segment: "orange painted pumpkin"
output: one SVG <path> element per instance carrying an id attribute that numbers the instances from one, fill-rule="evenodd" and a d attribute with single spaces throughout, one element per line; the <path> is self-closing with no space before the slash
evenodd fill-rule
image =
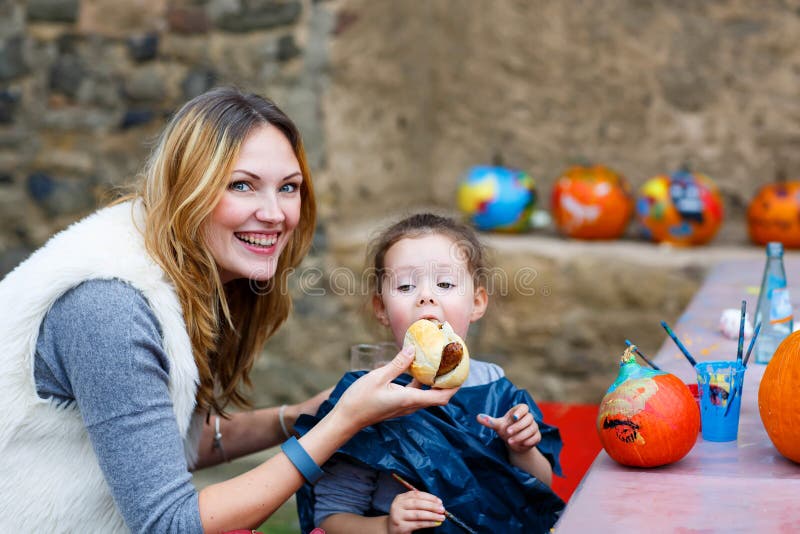
<path id="1" fill-rule="evenodd" d="M 724 214 L 722 199 L 717 187 L 709 177 L 700 173 L 682 170 L 669 175 L 659 175 L 648 180 L 641 188 L 637 196 L 636 211 L 641 232 L 644 237 L 659 243 L 668 243 L 681 246 L 705 244 L 713 238 L 721 225 Z"/>
<path id="2" fill-rule="evenodd" d="M 676 375 L 641 367 L 636 363 L 633 348 L 629 346 L 622 357 L 619 374 L 600 404 L 597 423 L 601 444 L 610 457 L 621 464 L 636 467 L 653 467 L 673 463 L 684 457 L 694 447 L 700 427 L 700 411 L 688 387 Z"/>
<path id="3" fill-rule="evenodd" d="M 788 336 L 778 347 L 765 370 L 759 387 L 758 402 L 760 415 L 766 431 L 777 450 L 785 457 L 800 464 L 800 330 Z"/>
<path id="4" fill-rule="evenodd" d="M 764 245 L 770 241 L 781 242 L 785 247 L 800 248 L 800 181 L 789 181 L 770 184 L 761 188 L 748 207 L 747 216 L 748 231 L 751 239 L 755 244 Z"/>
<path id="5" fill-rule="evenodd" d="M 552 190 L 551 207 L 553 218 L 556 226 L 562 234 L 570 237 L 584 239 L 616 239 L 623 234 L 633 212 L 633 198 L 628 184 L 621 175 L 602 165 L 574 166 L 568 169 L 556 182 Z"/>

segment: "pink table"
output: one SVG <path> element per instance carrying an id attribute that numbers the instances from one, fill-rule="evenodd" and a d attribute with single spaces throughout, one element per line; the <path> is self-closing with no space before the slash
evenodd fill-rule
<path id="1" fill-rule="evenodd" d="M 555 529 L 557 533 L 586 532 L 645 532 L 649 534 L 664 532 L 746 532 L 759 533 L 800 532 L 800 467 L 781 456 L 773 446 L 762 425 L 757 406 L 758 386 L 766 366 L 755 364 L 751 355 L 744 383 L 738 441 L 727 443 L 706 442 L 699 435 L 696 445 L 684 459 L 672 465 L 651 469 L 634 469 L 619 465 L 601 450 L 570 501 Z M 735 358 L 738 342 L 725 338 L 716 331 L 723 308 L 739 308 L 743 298 L 753 318 L 764 261 L 738 260 L 724 262 L 715 266 L 677 324 L 670 325 L 698 361 Z M 668 337 L 655 357 L 657 365 L 690 383 L 697 382 L 694 370 Z M 800 300 L 800 258 L 787 257 L 785 263 L 795 309 Z M 635 331 L 629 335 L 635 340 Z"/>

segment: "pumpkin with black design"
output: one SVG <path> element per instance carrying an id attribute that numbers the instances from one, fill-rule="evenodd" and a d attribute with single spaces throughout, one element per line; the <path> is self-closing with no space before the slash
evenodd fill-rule
<path id="1" fill-rule="evenodd" d="M 764 372 L 759 386 L 758 403 L 760 416 L 767 434 L 776 448 L 782 455 L 796 463 L 800 463 L 800 330 L 785 338 L 775 351 Z"/>
<path id="2" fill-rule="evenodd" d="M 595 165 L 589 166 L 575 165 L 566 170 L 553 186 L 551 198 L 551 208 L 555 224 L 561 233 L 569 237 L 581 239 L 617 239 L 623 234 L 633 213 L 634 204 L 633 195 L 627 182 L 622 175 L 603 165 Z"/>
<path id="3" fill-rule="evenodd" d="M 700 415 L 698 406 L 688 387 L 676 376 L 665 372 L 641 367 L 635 360 L 635 345 L 626 349 L 620 363 L 619 375 L 607 392 L 600 404 L 597 422 L 597 428 L 602 446 L 611 458 L 623 465 L 638 467 L 654 467 L 676 462 L 685 456 L 695 444 L 700 427 Z"/>
<path id="4" fill-rule="evenodd" d="M 702 245 L 713 239 L 722 223 L 724 211 L 721 193 L 712 179 L 701 173 L 689 171 L 686 167 L 670 175 L 659 175 L 650 179 L 642 185 L 637 196 L 636 213 L 640 231 L 643 237 L 658 243 L 667 243 L 680 246 Z"/>
<path id="5" fill-rule="evenodd" d="M 781 242 L 786 248 L 800 248 L 800 181 L 787 181 L 780 179 L 776 182 L 763 186 L 758 192 L 749 205 L 747 213 L 747 224 L 750 238 L 755 244 L 764 245 L 769 242 Z"/>

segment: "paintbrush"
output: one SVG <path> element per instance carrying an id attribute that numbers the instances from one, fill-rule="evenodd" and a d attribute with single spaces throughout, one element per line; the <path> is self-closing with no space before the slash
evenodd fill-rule
<path id="1" fill-rule="evenodd" d="M 691 364 L 693 366 L 697 365 L 696 361 L 670 328 L 665 321 L 661 321 L 661 325 L 677 346 L 683 354 Z"/>
<path id="2" fill-rule="evenodd" d="M 450 520 L 457 526 L 466 532 L 472 534 L 477 534 L 475 530 L 472 529 L 457 518 L 451 513 L 446 510 L 445 509 L 444 513 L 446 517 Z M 412 491 L 420 491 L 412 485 L 397 474 L 392 472 L 392 477 L 396 480 L 406 488 Z"/>
<path id="3" fill-rule="evenodd" d="M 739 334 L 738 339 L 737 357 L 737 361 L 740 365 L 742 363 L 743 355 L 743 346 L 745 325 L 746 313 L 746 301 L 742 299 L 741 306 L 741 313 Z"/>
<path id="4" fill-rule="evenodd" d="M 744 371 L 743 369 L 741 378 L 741 382 L 733 387 L 728 397 L 727 401 L 727 405 L 724 414 L 726 418 L 733 404 L 735 398 L 737 394 L 741 394 L 744 378 Z M 733 382 L 733 377 L 735 373 L 738 373 L 738 366 L 737 369 L 731 371 L 731 382 Z M 737 366 L 741 364 L 741 362 L 737 360 Z"/>
<path id="5" fill-rule="evenodd" d="M 758 335 L 760 331 L 761 325 L 760 321 L 756 326 L 745 356 L 742 365 L 746 367 Z"/>
<path id="6" fill-rule="evenodd" d="M 650 360 L 639 350 L 638 346 L 634 345 L 630 340 L 626 339 L 625 341 L 626 345 L 633 348 L 634 352 L 646 362 L 649 366 L 655 370 L 660 370 L 660 368 Z"/>

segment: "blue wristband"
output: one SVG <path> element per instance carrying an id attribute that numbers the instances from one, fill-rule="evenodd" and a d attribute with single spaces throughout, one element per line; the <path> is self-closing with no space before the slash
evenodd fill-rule
<path id="1" fill-rule="evenodd" d="M 292 436 L 280 446 L 284 453 L 309 484 L 314 484 L 322 477 L 324 473 L 294 436 Z"/>

